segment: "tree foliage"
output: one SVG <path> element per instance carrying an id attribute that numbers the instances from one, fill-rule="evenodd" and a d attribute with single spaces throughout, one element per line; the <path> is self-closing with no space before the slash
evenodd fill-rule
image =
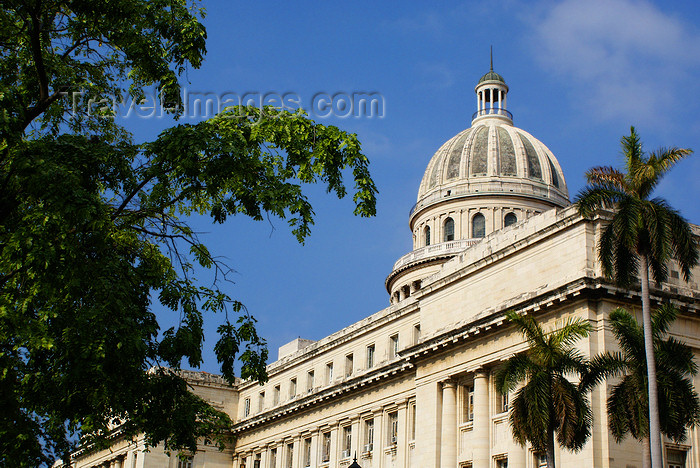
<path id="1" fill-rule="evenodd" d="M 589 437 L 592 418 L 588 397 L 578 386 L 566 377 L 586 375 L 588 362 L 572 345 L 579 339 L 588 336 L 590 324 L 582 319 L 570 319 L 559 329 L 547 333 L 531 315 L 520 315 L 511 311 L 506 315 L 520 330 L 530 346 L 525 353 L 516 355 L 507 360 L 496 373 L 496 387 L 504 394 L 516 391 L 511 407 L 509 419 L 514 438 L 521 446 L 530 442 L 535 451 L 546 453 L 549 468 L 555 467 L 554 450 L 555 434 L 558 445 L 574 451 L 580 451 Z"/>
<path id="2" fill-rule="evenodd" d="M 194 449 L 202 436 L 223 445 L 229 418 L 192 394 L 177 371 L 184 360 L 192 367 L 200 365 L 205 312 L 225 313 L 216 352 L 226 378 L 233 381 L 236 359 L 240 359 L 239 376 L 265 380 L 266 346 L 246 308 L 219 289 L 228 271 L 187 223 L 187 215 L 198 213 L 222 224 L 231 216 L 244 215 L 260 221 L 268 214 L 286 220 L 300 243 L 308 236 L 315 216 L 303 186 L 320 183 L 340 198 L 346 195 L 345 179 L 352 179 L 356 215 L 373 216 L 376 190 L 356 136 L 309 120 L 303 112 L 291 113 L 272 108 L 237 107 L 204 122 L 173 126 L 149 143 L 135 144 L 127 131 L 105 111 L 96 112 L 89 100 L 97 96 L 119 96 L 138 101 L 151 86 L 161 90 L 165 106 L 176 114 L 182 110 L 179 77 L 189 67 L 200 67 L 204 56 L 206 33 L 200 21 L 204 10 L 189 0 L 8 0 L 0 12 L 0 349 L 0 466 L 38 466 L 69 455 L 79 436 L 87 446 L 102 447 L 116 424 L 127 437 L 144 431 L 151 446 L 163 440 L 169 449 Z M 162 332 L 153 311 L 156 306 L 172 310 L 180 324 Z M 212 285 L 199 282 L 195 274 L 201 268 L 213 270 L 218 280 Z"/>
<path id="3" fill-rule="evenodd" d="M 675 259 L 685 280 L 689 280 L 692 268 L 698 264 L 699 254 L 697 242 L 687 221 L 662 198 L 651 198 L 653 191 L 668 171 L 678 162 L 691 153 L 690 149 L 676 148 L 663 148 L 648 154 L 644 152 L 640 138 L 632 126 L 629 136 L 624 136 L 621 141 L 625 165 L 625 172 L 608 166 L 591 168 L 587 173 L 588 185 L 576 196 L 576 205 L 582 216 L 591 217 L 599 208 L 614 209 L 613 219 L 604 227 L 598 246 L 598 255 L 604 275 L 624 287 L 636 282 L 638 273 L 641 289 L 643 323 L 649 402 L 649 412 L 651 464 L 659 468 L 662 463 L 661 429 L 651 313 L 649 273 L 658 284 L 667 278 L 669 260 Z"/>
<path id="4" fill-rule="evenodd" d="M 596 356 L 591 360 L 591 370 L 583 380 L 585 388 L 591 387 L 609 378 L 620 378 L 619 382 L 614 385 L 607 402 L 610 432 L 619 443 L 628 433 L 638 441 L 649 437 L 647 377 L 643 328 L 626 309 L 618 308 L 610 313 L 610 324 L 621 351 L 604 353 Z M 667 336 L 670 326 L 677 317 L 678 310 L 669 304 L 665 304 L 652 313 L 652 321 L 659 393 L 661 432 L 678 443 L 685 441 L 688 429 L 700 421 L 700 401 L 694 388 L 692 378 L 699 370 L 693 358 L 693 350 L 684 343 L 672 337 Z"/>

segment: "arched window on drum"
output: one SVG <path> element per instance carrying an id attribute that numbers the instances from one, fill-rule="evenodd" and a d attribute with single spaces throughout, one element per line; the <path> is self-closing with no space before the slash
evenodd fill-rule
<path id="1" fill-rule="evenodd" d="M 485 218 L 483 214 L 478 213 L 472 217 L 472 238 L 481 238 L 485 237 Z"/>
<path id="2" fill-rule="evenodd" d="M 453 241 L 455 237 L 454 234 L 454 221 L 450 216 L 444 221 L 443 228 L 444 232 L 443 239 L 444 242 Z"/>
<path id="3" fill-rule="evenodd" d="M 514 213 L 510 212 L 511 213 L 506 214 L 504 218 L 504 227 L 507 227 L 517 223 L 517 217 Z"/>

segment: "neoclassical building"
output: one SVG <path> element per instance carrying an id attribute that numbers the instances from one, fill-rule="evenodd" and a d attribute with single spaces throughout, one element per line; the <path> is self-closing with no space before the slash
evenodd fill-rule
<path id="1" fill-rule="evenodd" d="M 593 219 L 583 219 L 570 204 L 565 178 L 557 159 L 545 145 L 525 131 L 514 126 L 507 104 L 508 87 L 502 77 L 491 70 L 476 84 L 476 107 L 471 126 L 444 143 L 429 161 L 409 221 L 414 249 L 397 260 L 385 283 L 391 305 L 319 341 L 298 339 L 280 348 L 278 359 L 268 366 L 268 383 L 239 382 L 231 388 L 219 377 L 203 373 L 187 373 L 194 390 L 227 412 L 234 421 L 235 446 L 223 453 L 204 445 L 188 461 L 166 456 L 159 447 L 145 453 L 141 442 L 116 439 L 111 451 L 76 453 L 75 467 L 150 468 L 348 468 L 355 456 L 361 468 L 534 468 L 542 466 L 540 454 L 513 442 L 508 421 L 509 395 L 500 394 L 494 386 L 494 372 L 503 360 L 526 349 L 522 336 L 503 316 L 508 309 L 536 317 L 545 327 L 555 328 L 571 316 L 589 320 L 594 331 L 577 345 L 586 356 L 617 348 L 608 323 L 608 312 L 621 305 L 639 313 L 640 291 L 619 289 L 604 279 L 596 255 L 597 242 L 610 213 L 601 212 Z M 592 437 L 579 454 L 558 449 L 558 459 L 563 467 L 641 468 L 641 445 L 630 438 L 618 445 L 607 431 L 606 400 L 608 387 L 601 385 L 590 394 L 594 418 Z M 672 263 L 668 282 L 653 289 L 653 303 L 670 300 L 683 311 L 671 332 L 700 352 L 699 268 L 688 285 L 681 280 L 677 267 Z M 684 445 L 665 441 L 664 456 L 667 468 L 700 468 L 700 434 L 694 428 Z"/>

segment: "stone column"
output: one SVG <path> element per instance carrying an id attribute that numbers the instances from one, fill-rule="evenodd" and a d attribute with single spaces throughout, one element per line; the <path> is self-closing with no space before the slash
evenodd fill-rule
<path id="1" fill-rule="evenodd" d="M 473 468 L 485 468 L 489 467 L 489 433 L 490 429 L 489 406 L 488 377 L 487 371 L 481 369 L 476 372 L 474 379 L 474 415 L 472 435 L 473 459 Z"/>
<path id="2" fill-rule="evenodd" d="M 123 459 L 120 455 L 120 457 L 116 458 L 114 462 L 114 468 L 122 468 L 123 466 Z"/>
<path id="3" fill-rule="evenodd" d="M 457 464 L 457 395 L 455 382 L 451 380 L 447 380 L 442 383 L 442 413 L 441 436 L 440 468 L 455 468 Z"/>
<path id="4" fill-rule="evenodd" d="M 406 466 L 406 458 L 408 450 L 408 429 L 407 406 L 407 399 L 399 403 L 397 411 L 398 420 L 397 443 L 397 456 L 396 465 L 400 467 Z"/>
<path id="5" fill-rule="evenodd" d="M 359 416 L 355 416 L 351 424 L 351 449 L 350 456 L 352 460 L 356 455 L 360 457 L 362 448 L 361 443 L 361 420 Z"/>
<path id="6" fill-rule="evenodd" d="M 384 423 L 383 410 L 381 408 L 373 410 L 374 426 L 372 458 L 372 468 L 381 468 L 383 461 L 383 450 L 386 431 L 383 425 Z"/>
<path id="7" fill-rule="evenodd" d="M 320 460 L 320 455 L 321 451 L 320 447 L 321 441 L 320 430 L 315 430 L 311 436 L 311 467 L 317 467 Z"/>

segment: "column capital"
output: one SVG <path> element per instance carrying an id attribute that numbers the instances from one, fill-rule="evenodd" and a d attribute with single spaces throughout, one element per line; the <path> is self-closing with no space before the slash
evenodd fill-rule
<path id="1" fill-rule="evenodd" d="M 442 381 L 441 380 L 442 387 L 443 389 L 450 388 L 455 388 L 457 384 L 456 385 L 456 381 L 452 378 L 449 378 Z"/>
<path id="2" fill-rule="evenodd" d="M 474 370 L 474 378 L 488 378 L 489 372 L 490 371 L 486 368 L 484 367 L 480 367 Z"/>

